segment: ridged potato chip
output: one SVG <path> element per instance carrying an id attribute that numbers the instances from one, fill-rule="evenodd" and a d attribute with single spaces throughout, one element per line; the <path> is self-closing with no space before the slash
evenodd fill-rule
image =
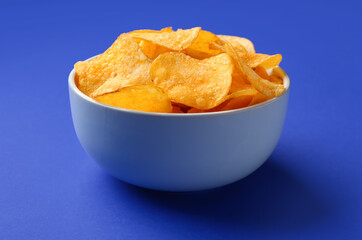
<path id="1" fill-rule="evenodd" d="M 223 53 L 214 57 L 209 58 L 202 60 L 195 59 L 182 53 L 166 53 L 161 55 L 152 63 L 150 71 L 151 76 L 155 85 L 163 89 L 173 102 L 180 103 L 200 109 L 210 109 L 218 105 L 224 101 L 230 89 L 232 78 L 233 63 L 229 55 Z"/>
<path id="2" fill-rule="evenodd" d="M 152 85 L 139 85 L 137 86 L 126 87 L 114 92 L 105 94 L 94 98 L 95 100 L 105 104 L 111 105 L 117 107 L 141 111 L 152 112 L 171 113 L 173 109 L 170 100 L 166 94 L 160 89 Z"/>
<path id="3" fill-rule="evenodd" d="M 89 61 L 80 61 L 75 64 L 75 69 L 78 80 L 78 88 L 87 95 L 96 96 L 108 92 L 114 91 L 121 87 L 129 86 L 133 85 L 150 83 L 149 70 L 152 61 L 144 54 L 136 42 L 126 34 L 122 34 L 118 38 L 104 53 Z M 111 82 L 102 87 L 102 85 L 107 81 Z"/>
<path id="4" fill-rule="evenodd" d="M 240 37 L 235 36 L 223 35 L 217 35 L 221 40 L 229 42 L 235 50 L 239 53 L 243 52 L 246 53 L 255 53 L 255 49 L 253 43 L 248 39 Z"/>
<path id="5" fill-rule="evenodd" d="M 220 40 L 216 35 L 212 33 L 207 31 L 201 30 L 195 41 L 186 49 L 186 54 L 194 58 L 200 59 L 204 59 L 210 57 L 215 56 L 221 53 L 223 52 L 219 49 L 213 47 L 213 43 L 218 41 Z"/>
<path id="6" fill-rule="evenodd" d="M 284 87 L 283 85 L 274 83 L 262 78 L 249 67 L 237 53 L 233 48 L 228 42 L 225 42 L 224 48 L 227 53 L 232 57 L 236 65 L 239 69 L 245 76 L 254 88 L 260 92 L 261 93 L 269 97 L 273 97 L 281 95 L 284 91 Z"/>
<path id="7" fill-rule="evenodd" d="M 255 53 L 256 54 L 250 53 L 246 53 L 241 56 L 244 61 L 249 67 L 254 68 L 258 66 L 265 68 L 263 69 L 268 69 L 273 68 L 279 65 L 282 59 L 282 56 L 279 54 L 271 55 Z"/>
<path id="8" fill-rule="evenodd" d="M 201 29 L 199 26 L 194 28 L 185 30 L 179 29 L 177 31 L 167 32 L 155 32 L 157 33 L 149 32 L 131 32 L 130 34 L 133 38 L 137 39 L 146 40 L 160 46 L 176 51 L 181 51 L 187 48 L 194 42 L 198 35 Z"/>

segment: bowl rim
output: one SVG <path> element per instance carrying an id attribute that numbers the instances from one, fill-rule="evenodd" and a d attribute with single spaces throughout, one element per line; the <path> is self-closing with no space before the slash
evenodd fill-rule
<path id="1" fill-rule="evenodd" d="M 283 79 L 283 83 L 285 90 L 281 95 L 270 99 L 261 103 L 246 107 L 238 109 L 214 112 L 192 113 L 193 114 L 185 113 L 167 113 L 147 112 L 122 108 L 109 105 L 96 101 L 79 90 L 75 83 L 75 69 L 73 68 L 70 73 L 68 77 L 68 86 L 73 92 L 84 100 L 90 103 L 97 105 L 101 107 L 120 112 L 132 114 L 149 116 L 166 117 L 198 117 L 215 116 L 226 115 L 244 112 L 249 111 L 263 107 L 273 103 L 282 97 L 289 92 L 290 86 L 290 79 L 287 73 L 281 68 L 279 67 L 284 75 Z M 98 56 L 96 55 L 84 61 L 88 61 Z"/>

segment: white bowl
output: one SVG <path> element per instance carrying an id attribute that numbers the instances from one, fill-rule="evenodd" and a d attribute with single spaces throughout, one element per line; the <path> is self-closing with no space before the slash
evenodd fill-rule
<path id="1" fill-rule="evenodd" d="M 266 161 L 273 151 L 281 135 L 286 114 L 288 100 L 290 80 L 285 73 L 284 80 L 285 92 L 280 96 L 254 106 L 240 109 L 221 112 L 205 113 L 183 114 L 152 113 L 123 109 L 103 104 L 92 99 L 81 92 L 76 86 L 74 80 L 75 73 L 73 68 L 69 76 L 69 90 L 72 116 L 75 129 L 80 142 L 86 151 L 102 168 L 115 177 L 123 181 L 145 188 L 170 191 L 188 191 L 209 189 L 225 185 L 240 180 L 254 171 Z"/>

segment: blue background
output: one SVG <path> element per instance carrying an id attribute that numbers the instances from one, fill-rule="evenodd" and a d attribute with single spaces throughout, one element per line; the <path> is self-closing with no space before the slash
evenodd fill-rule
<path id="1" fill-rule="evenodd" d="M 0 4 L 0 239 L 304 239 L 362 239 L 362 122 L 361 99 L 362 82 L 361 57 L 361 5 L 356 1 L 327 2 L 317 1 L 182 1 L 139 1 L 120 2 L 101 1 L 97 4 L 89 1 L 52 3 L 8 1 Z M 253 40 L 258 52 L 283 54 L 282 67 L 289 73 L 291 80 L 290 104 L 283 134 L 277 147 L 267 163 L 246 179 L 219 189 L 193 193 L 170 193 L 145 190 L 125 184 L 107 175 L 88 157 L 79 144 L 72 126 L 67 89 L 67 77 L 74 63 L 104 51 L 120 33 L 143 28 L 159 29 L 168 26 L 183 28 L 199 26 L 216 33 L 245 36 Z"/>

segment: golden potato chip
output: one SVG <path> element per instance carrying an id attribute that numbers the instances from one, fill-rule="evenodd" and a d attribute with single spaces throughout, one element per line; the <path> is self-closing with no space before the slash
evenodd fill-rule
<path id="1" fill-rule="evenodd" d="M 144 29 L 139 29 L 141 30 L 135 30 L 127 33 L 131 35 L 133 34 L 144 33 L 158 33 L 162 32 L 158 30 Z"/>
<path id="2" fill-rule="evenodd" d="M 164 32 L 173 32 L 173 31 L 172 27 L 165 27 L 167 28 L 163 28 L 159 31 Z"/>
<path id="3" fill-rule="evenodd" d="M 277 76 L 282 79 L 284 78 L 285 74 L 284 69 L 283 71 L 280 67 L 276 67 L 272 69 L 271 75 L 273 75 Z"/>
<path id="4" fill-rule="evenodd" d="M 142 50 L 148 58 L 153 59 L 154 59 L 159 55 L 166 52 L 170 51 L 171 50 L 152 43 L 148 41 L 135 38 L 134 40 L 138 43 Z M 144 33 L 152 33 L 169 32 L 173 32 L 172 27 L 168 27 L 160 30 L 136 30 L 129 33 L 129 34 Z"/>
<path id="5" fill-rule="evenodd" d="M 231 93 L 237 92 L 245 89 L 249 89 L 253 87 L 251 85 L 250 83 L 246 78 L 246 77 L 242 75 L 239 70 L 237 71 L 236 72 L 234 67 L 234 71 L 232 75 L 232 81 L 231 85 L 230 92 Z"/>
<path id="6" fill-rule="evenodd" d="M 253 88 L 249 88 L 249 89 L 240 90 L 229 95 L 228 95 L 227 99 L 240 97 L 243 96 L 252 96 L 258 93 L 258 91 Z"/>
<path id="7" fill-rule="evenodd" d="M 159 55 L 164 53 L 167 52 L 174 51 L 172 50 L 153 43 L 149 41 L 145 40 L 140 40 L 142 39 L 135 38 L 134 40 L 139 44 L 142 50 L 148 58 L 153 59 L 157 58 L 158 56 Z M 168 28 L 164 28 L 159 31 L 153 30 L 138 30 L 130 32 L 132 34 L 131 35 L 135 33 L 152 33 L 169 32 L 173 32 L 172 27 L 166 27 Z"/>
<path id="8" fill-rule="evenodd" d="M 226 101 L 217 106 L 212 109 L 208 110 L 208 112 L 213 112 L 231 110 L 244 107 L 247 107 L 253 98 L 253 96 L 259 92 L 252 88 L 248 88 L 250 89 L 246 89 L 235 92 L 227 96 Z"/>
<path id="9" fill-rule="evenodd" d="M 233 59 L 236 65 L 239 69 L 244 75 L 255 89 L 266 96 L 273 97 L 281 95 L 284 91 L 284 86 L 279 84 L 276 84 L 267 80 L 262 78 L 250 68 L 236 52 L 231 45 L 227 42 L 225 42 L 225 47 L 224 45 L 225 52 L 227 52 Z"/>
<path id="10" fill-rule="evenodd" d="M 148 41 L 144 40 L 140 40 L 139 45 L 142 50 L 144 53 L 148 58 L 153 59 L 155 52 L 157 48 L 157 45 L 154 44 Z"/>
<path id="11" fill-rule="evenodd" d="M 207 31 L 201 30 L 195 41 L 186 49 L 186 54 L 194 58 L 200 59 L 204 59 L 210 57 L 215 56 L 221 53 L 223 52 L 219 49 L 217 49 L 213 48 L 212 42 L 213 43 L 220 40 L 219 39 L 216 35 L 212 33 Z"/>
<path id="12" fill-rule="evenodd" d="M 213 43 L 213 47 L 214 47 L 221 50 L 222 52 L 226 52 L 225 48 L 225 44 L 227 44 L 227 43 L 232 46 L 230 42 L 223 40 L 221 40 L 218 42 Z M 238 44 L 234 44 L 235 47 L 233 47 L 234 51 L 240 56 L 241 56 L 247 53 L 247 51 L 242 45 Z"/>
<path id="13" fill-rule="evenodd" d="M 79 89 L 88 96 L 96 90 L 97 90 L 95 94 L 91 94 L 94 96 L 108 92 L 114 91 L 121 87 L 129 86 L 139 84 L 146 84 L 151 82 L 149 75 L 149 69 L 151 64 L 151 60 L 147 58 L 138 45 L 133 39 L 126 34 L 121 34 L 108 50 L 107 49 L 104 53 L 89 61 L 80 61 L 75 64 L 75 70 L 78 77 Z M 103 87 L 102 86 L 107 80 L 111 82 Z"/>
<path id="14" fill-rule="evenodd" d="M 155 85 L 163 89 L 173 102 L 180 103 L 203 110 L 212 108 L 223 102 L 229 91 L 231 83 L 233 66 L 232 59 L 226 54 L 222 54 L 202 60 L 195 59 L 182 53 L 166 53 L 159 56 L 152 64 L 150 70 L 150 74 Z"/>
<path id="15" fill-rule="evenodd" d="M 271 55 L 255 53 L 256 54 L 248 53 L 246 54 L 244 54 L 241 56 L 244 61 L 249 67 L 254 68 L 258 66 L 260 66 L 264 68 L 265 69 L 267 69 L 275 67 L 279 65 L 282 59 L 282 56 L 279 54 Z"/>
<path id="16" fill-rule="evenodd" d="M 270 80 L 269 79 L 270 77 L 266 70 L 262 67 L 261 66 L 257 66 L 254 70 L 258 75 L 264 79 Z"/>
<path id="17" fill-rule="evenodd" d="M 270 76 L 271 80 L 271 81 L 281 84 L 283 84 L 283 80 L 285 75 L 285 72 L 279 67 L 274 67 L 272 71 Z"/>
<path id="18" fill-rule="evenodd" d="M 247 107 L 253 99 L 254 95 L 240 95 L 240 96 L 229 99 L 219 110 L 220 111 L 224 111 L 237 109 Z"/>
<path id="19" fill-rule="evenodd" d="M 168 113 L 172 112 L 172 107 L 171 102 L 167 95 L 160 89 L 152 85 L 139 85 L 137 86 L 126 87 L 115 92 L 109 93 L 95 97 L 94 99 L 99 102 L 117 107 L 135 110 L 142 111 L 151 112 L 155 112 Z"/>
<path id="20" fill-rule="evenodd" d="M 169 49 L 161 46 L 157 45 L 145 40 L 141 40 L 139 44 L 142 50 L 146 55 L 148 58 L 153 59 L 157 58 L 159 55 L 164 53 L 172 51 L 172 50 Z"/>
<path id="21" fill-rule="evenodd" d="M 174 31 L 172 29 L 172 27 L 167 27 L 165 28 L 164 28 L 160 30 L 143 29 L 139 30 L 135 30 L 128 33 L 129 34 L 145 33 L 155 33 L 166 32 L 170 32 Z"/>
<path id="22" fill-rule="evenodd" d="M 271 75 L 270 77 L 270 81 L 276 83 L 277 84 L 281 84 L 282 86 L 283 82 L 283 78 L 282 80 L 279 76 Z"/>
<path id="23" fill-rule="evenodd" d="M 255 49 L 253 43 L 248 39 L 240 37 L 235 36 L 223 35 L 217 35 L 221 40 L 229 42 L 232 46 L 238 53 L 243 52 L 251 53 L 255 53 Z"/>
<path id="24" fill-rule="evenodd" d="M 275 73 L 273 70 L 270 76 L 263 67 L 260 66 L 257 66 L 254 70 L 258 75 L 264 79 L 266 79 L 272 82 L 279 84 L 283 84 L 283 79 L 280 78 L 279 75 L 275 75 Z M 274 74 L 272 73 L 274 72 Z"/>
<path id="25" fill-rule="evenodd" d="M 151 33 L 146 32 L 142 32 L 130 33 L 133 38 L 137 39 L 146 40 L 153 43 L 175 51 L 181 51 L 187 48 L 194 42 L 198 35 L 201 29 L 199 26 L 194 28 L 185 30 L 179 29 L 177 31 L 167 32 L 155 32 L 157 33 L 149 32 Z"/>
<path id="26" fill-rule="evenodd" d="M 188 110 L 187 113 L 195 113 L 214 112 L 223 111 L 236 109 L 240 108 L 247 107 L 252 100 L 254 96 L 259 93 L 254 89 L 245 89 L 247 90 L 242 90 L 233 94 L 227 96 L 226 101 L 225 101 L 219 105 L 211 109 L 206 110 L 202 110 L 194 107 Z"/>
<path id="27" fill-rule="evenodd" d="M 192 108 L 187 111 L 187 113 L 197 113 L 216 112 L 230 110 L 237 108 L 244 107 L 248 106 L 249 103 L 252 99 L 254 95 L 250 95 L 246 94 L 248 95 L 242 95 L 229 98 L 227 100 L 215 107 L 207 110 L 203 110 L 195 108 Z"/>
<path id="28" fill-rule="evenodd" d="M 267 96 L 266 96 L 261 93 L 257 93 L 257 94 L 253 96 L 253 98 L 249 104 L 249 106 L 255 105 L 268 100 L 271 98 Z"/>

